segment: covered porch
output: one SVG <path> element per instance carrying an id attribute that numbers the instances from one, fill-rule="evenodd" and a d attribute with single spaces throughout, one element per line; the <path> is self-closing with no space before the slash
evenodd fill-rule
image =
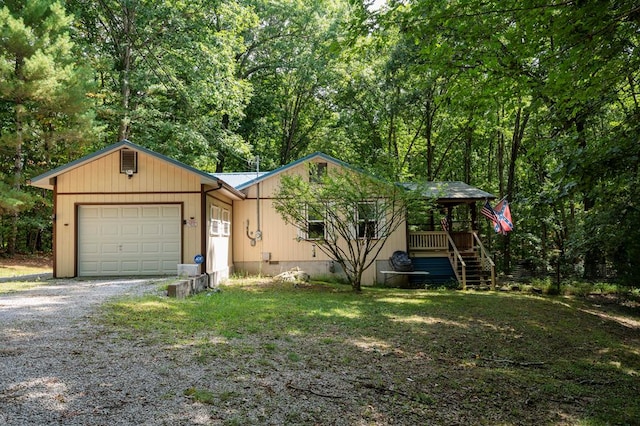
<path id="1" fill-rule="evenodd" d="M 435 199 L 437 207 L 419 221 L 409 221 L 407 233 L 407 252 L 412 259 L 415 270 L 426 270 L 432 275 L 434 280 L 439 276 L 445 281 L 447 273 L 465 289 L 469 286 L 488 286 L 494 290 L 496 283 L 495 265 L 489 252 L 485 249 L 478 232 L 478 210 L 486 200 L 491 200 L 497 198 L 491 194 L 462 182 L 453 181 L 429 183 L 423 191 L 424 198 Z"/>

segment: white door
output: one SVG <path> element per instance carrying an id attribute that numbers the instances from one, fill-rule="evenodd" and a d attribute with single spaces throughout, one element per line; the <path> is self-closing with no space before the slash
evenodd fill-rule
<path id="1" fill-rule="evenodd" d="M 154 275 L 175 275 L 181 259 L 181 206 L 175 205 L 85 205 L 78 207 L 78 276 Z"/>

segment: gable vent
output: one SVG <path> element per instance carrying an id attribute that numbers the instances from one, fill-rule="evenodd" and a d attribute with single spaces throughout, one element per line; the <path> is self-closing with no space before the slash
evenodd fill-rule
<path id="1" fill-rule="evenodd" d="M 125 174 L 130 175 L 137 172 L 137 152 L 128 149 L 120 150 L 120 172 Z"/>

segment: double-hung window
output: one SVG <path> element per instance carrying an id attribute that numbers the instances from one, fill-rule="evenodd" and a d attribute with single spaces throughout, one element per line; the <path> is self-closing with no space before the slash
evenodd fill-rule
<path id="1" fill-rule="evenodd" d="M 325 237 L 326 226 L 324 217 L 317 212 L 307 208 L 307 239 L 313 240 L 317 240 L 324 239 Z"/>
<path id="2" fill-rule="evenodd" d="M 381 221 L 378 203 L 374 201 L 364 201 L 357 204 L 357 237 L 364 239 L 366 238 L 371 239 L 379 238 Z"/>

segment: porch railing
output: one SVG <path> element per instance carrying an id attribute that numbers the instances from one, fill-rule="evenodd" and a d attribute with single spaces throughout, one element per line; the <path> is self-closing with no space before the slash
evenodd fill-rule
<path id="1" fill-rule="evenodd" d="M 496 279 L 495 268 L 495 264 L 484 247 L 477 233 L 473 232 L 473 238 L 475 243 L 476 251 L 479 257 L 482 270 L 490 273 L 491 284 L 491 288 L 495 290 Z"/>
<path id="2" fill-rule="evenodd" d="M 447 233 L 443 231 L 426 232 L 410 232 L 408 236 L 408 245 L 409 251 L 416 250 L 440 250 L 444 251 L 448 250 L 448 246 Z"/>
<path id="3" fill-rule="evenodd" d="M 452 263 L 453 269 L 457 279 L 461 284 L 463 290 L 466 290 L 466 265 L 450 234 L 445 232 L 451 249 L 449 252 L 450 260 Z"/>

